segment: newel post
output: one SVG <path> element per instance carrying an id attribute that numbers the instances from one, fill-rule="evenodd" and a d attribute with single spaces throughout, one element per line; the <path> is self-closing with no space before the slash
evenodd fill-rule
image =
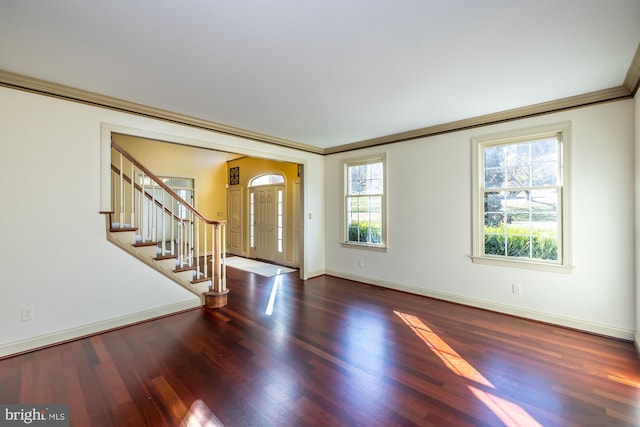
<path id="1" fill-rule="evenodd" d="M 227 305 L 227 295 L 229 291 L 226 286 L 225 237 L 225 222 L 213 224 L 212 231 L 212 244 L 213 248 L 212 261 L 212 268 L 213 272 L 211 285 L 209 291 L 205 293 L 205 305 L 209 308 L 219 308 Z"/>

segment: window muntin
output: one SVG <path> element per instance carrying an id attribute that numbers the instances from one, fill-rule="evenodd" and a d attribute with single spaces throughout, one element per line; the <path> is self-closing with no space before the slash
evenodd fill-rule
<path id="1" fill-rule="evenodd" d="M 345 163 L 345 231 L 344 242 L 350 244 L 356 244 L 379 247 L 384 247 L 386 242 L 385 221 L 385 166 L 383 157 L 376 158 Z"/>
<path id="2" fill-rule="evenodd" d="M 255 247 L 255 213 L 254 206 L 255 196 L 253 192 L 250 192 L 249 197 L 250 197 L 249 208 L 249 225 L 250 225 L 249 229 L 250 247 L 253 248 Z"/>
<path id="3" fill-rule="evenodd" d="M 286 181 L 281 174 L 265 174 L 256 177 L 251 180 L 249 184 L 249 187 L 265 185 L 282 184 Z"/>
<path id="4" fill-rule="evenodd" d="M 570 263 L 569 230 L 568 166 L 569 128 L 568 123 L 547 128 L 524 131 L 513 137 L 490 137 L 474 140 L 477 169 L 474 173 L 475 188 L 474 199 L 474 261 L 492 259 L 559 266 L 566 266 Z"/>

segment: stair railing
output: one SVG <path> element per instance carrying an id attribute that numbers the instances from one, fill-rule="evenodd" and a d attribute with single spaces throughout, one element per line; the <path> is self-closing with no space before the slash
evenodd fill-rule
<path id="1" fill-rule="evenodd" d="M 111 228 L 136 230 L 136 245 L 156 245 L 159 249 L 159 254 L 156 259 L 177 258 L 176 270 L 194 270 L 194 283 L 210 281 L 209 291 L 216 294 L 226 294 L 226 221 L 209 220 L 199 212 L 159 178 L 112 140 L 111 164 L 112 176 L 112 211 Z"/>

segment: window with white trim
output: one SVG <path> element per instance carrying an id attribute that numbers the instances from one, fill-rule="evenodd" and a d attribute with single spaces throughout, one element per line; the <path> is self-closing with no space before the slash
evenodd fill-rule
<path id="1" fill-rule="evenodd" d="M 345 208 L 344 237 L 343 243 L 385 248 L 387 241 L 386 237 L 385 156 L 381 155 L 364 159 L 344 161 L 344 170 L 345 195 L 344 204 Z"/>
<path id="2" fill-rule="evenodd" d="M 473 205 L 473 262 L 516 265 L 538 268 L 571 267 L 570 212 L 570 123 L 563 124 L 547 126 L 510 133 L 483 137 L 473 139 L 474 166 L 473 177 L 474 182 Z"/>

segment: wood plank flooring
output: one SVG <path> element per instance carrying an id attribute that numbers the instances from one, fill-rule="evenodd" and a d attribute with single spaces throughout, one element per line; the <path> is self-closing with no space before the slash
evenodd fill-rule
<path id="1" fill-rule="evenodd" d="M 640 426 L 640 365 L 633 344 L 326 276 L 302 282 L 295 273 L 267 278 L 228 267 L 229 305 L 217 311 L 194 310 L 0 361 L 0 403 L 69 404 L 71 426 L 175 426 L 180 425 L 277 426 Z"/>

